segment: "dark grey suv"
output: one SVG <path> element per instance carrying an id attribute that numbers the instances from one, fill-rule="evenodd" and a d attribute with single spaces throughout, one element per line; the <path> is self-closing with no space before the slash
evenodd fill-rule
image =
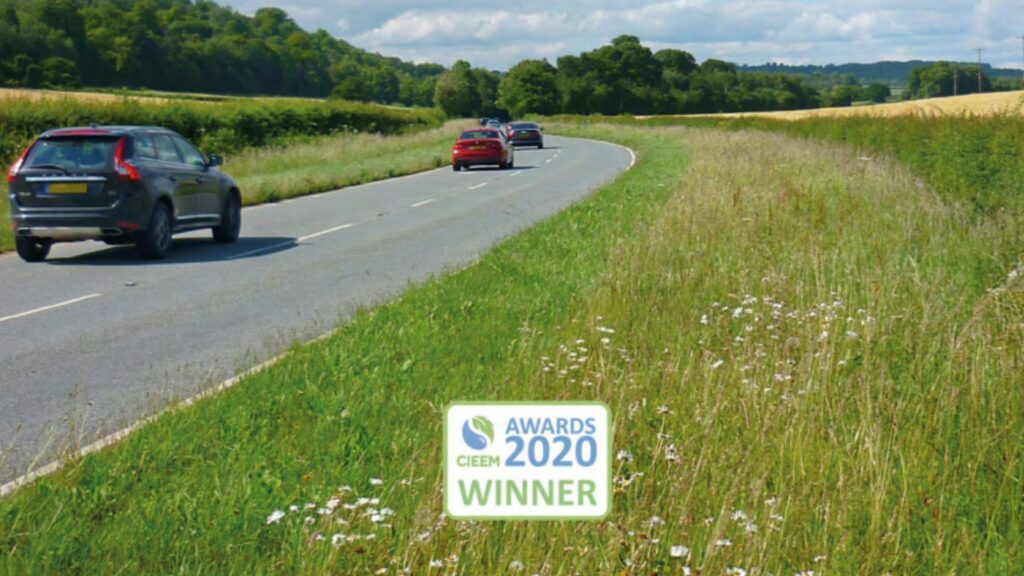
<path id="1" fill-rule="evenodd" d="M 241 197 L 236 183 L 217 168 L 223 161 L 219 156 L 206 157 L 177 133 L 163 128 L 107 126 L 50 130 L 38 137 L 7 173 L 12 222 L 18 254 L 27 262 L 44 261 L 53 242 L 95 239 L 111 244 L 135 243 L 144 257 L 154 259 L 164 258 L 170 247 L 172 233 L 211 227 L 216 242 L 229 243 L 238 239 L 241 221 Z"/>

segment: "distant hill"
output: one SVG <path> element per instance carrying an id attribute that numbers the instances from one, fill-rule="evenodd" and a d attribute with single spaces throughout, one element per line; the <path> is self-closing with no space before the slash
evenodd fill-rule
<path id="1" fill-rule="evenodd" d="M 824 75 L 853 75 L 862 83 L 880 82 L 901 87 L 907 84 L 912 69 L 932 65 L 935 61 L 910 60 L 912 61 L 884 61 L 873 63 L 851 63 L 836 65 L 788 65 L 773 63 L 752 66 L 746 65 L 740 66 L 740 70 L 752 72 L 769 72 L 791 74 L 801 76 Z M 986 74 L 992 78 L 1019 78 L 1022 72 L 1016 69 L 994 68 L 987 64 L 982 64 Z"/>

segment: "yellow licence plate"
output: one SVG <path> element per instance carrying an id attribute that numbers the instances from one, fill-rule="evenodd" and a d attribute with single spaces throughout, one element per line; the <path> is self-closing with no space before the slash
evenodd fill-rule
<path id="1" fill-rule="evenodd" d="M 52 183 L 48 185 L 48 193 L 53 194 L 84 194 L 88 191 L 86 183 Z"/>
<path id="2" fill-rule="evenodd" d="M 471 150 L 482 150 L 486 149 L 486 146 L 478 145 L 476 146 L 469 146 L 468 149 Z"/>

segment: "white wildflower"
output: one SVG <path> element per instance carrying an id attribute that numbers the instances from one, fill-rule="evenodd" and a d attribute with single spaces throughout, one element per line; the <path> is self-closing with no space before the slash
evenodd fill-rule
<path id="1" fill-rule="evenodd" d="M 509 563 L 509 569 L 516 571 L 522 571 L 525 567 L 521 561 L 517 560 L 514 560 Z"/>
<path id="2" fill-rule="evenodd" d="M 340 533 L 335 533 L 331 538 L 331 544 L 336 547 L 337 547 L 344 543 L 346 538 L 344 534 Z"/>
<path id="3" fill-rule="evenodd" d="M 371 478 L 370 480 L 370 484 L 374 486 L 378 486 L 383 484 L 383 480 L 379 478 Z"/>
<path id="4" fill-rule="evenodd" d="M 714 544 L 718 547 L 730 547 L 734 544 L 728 539 L 717 539 Z"/>
<path id="5" fill-rule="evenodd" d="M 716 369 L 723 365 L 725 360 L 719 359 L 714 362 L 710 366 L 712 370 Z"/>
<path id="6" fill-rule="evenodd" d="M 285 516 L 285 512 L 280 510 L 276 510 L 270 514 L 267 518 L 266 522 L 268 525 L 277 523 Z"/>
<path id="7" fill-rule="evenodd" d="M 708 317 L 706 314 L 702 314 L 700 321 L 701 326 L 702 325 L 707 325 L 709 322 Z"/>
<path id="8" fill-rule="evenodd" d="M 690 555 L 690 550 L 688 547 L 681 545 L 673 545 L 670 549 L 670 558 L 688 558 Z"/>
<path id="9" fill-rule="evenodd" d="M 439 560 L 431 560 L 429 563 L 429 567 L 432 568 L 442 568 L 444 565 L 443 561 Z"/>
<path id="10" fill-rule="evenodd" d="M 742 510 L 735 510 L 730 517 L 734 521 L 747 521 L 749 518 L 747 514 Z"/>
<path id="11" fill-rule="evenodd" d="M 655 515 L 650 518 L 648 522 L 653 527 L 659 526 L 664 524 L 664 520 L 660 517 Z"/>
<path id="12" fill-rule="evenodd" d="M 627 450 L 619 450 L 616 455 L 616 459 L 620 461 L 624 461 L 628 463 L 632 462 L 634 458 L 633 454 Z"/>

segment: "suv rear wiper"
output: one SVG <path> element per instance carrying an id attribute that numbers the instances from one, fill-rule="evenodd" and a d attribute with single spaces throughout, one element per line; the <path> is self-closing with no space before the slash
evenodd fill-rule
<path id="1" fill-rule="evenodd" d="M 56 169 L 60 170 L 66 174 L 69 174 L 68 170 L 61 166 L 54 164 L 35 164 L 27 167 L 30 169 Z"/>

